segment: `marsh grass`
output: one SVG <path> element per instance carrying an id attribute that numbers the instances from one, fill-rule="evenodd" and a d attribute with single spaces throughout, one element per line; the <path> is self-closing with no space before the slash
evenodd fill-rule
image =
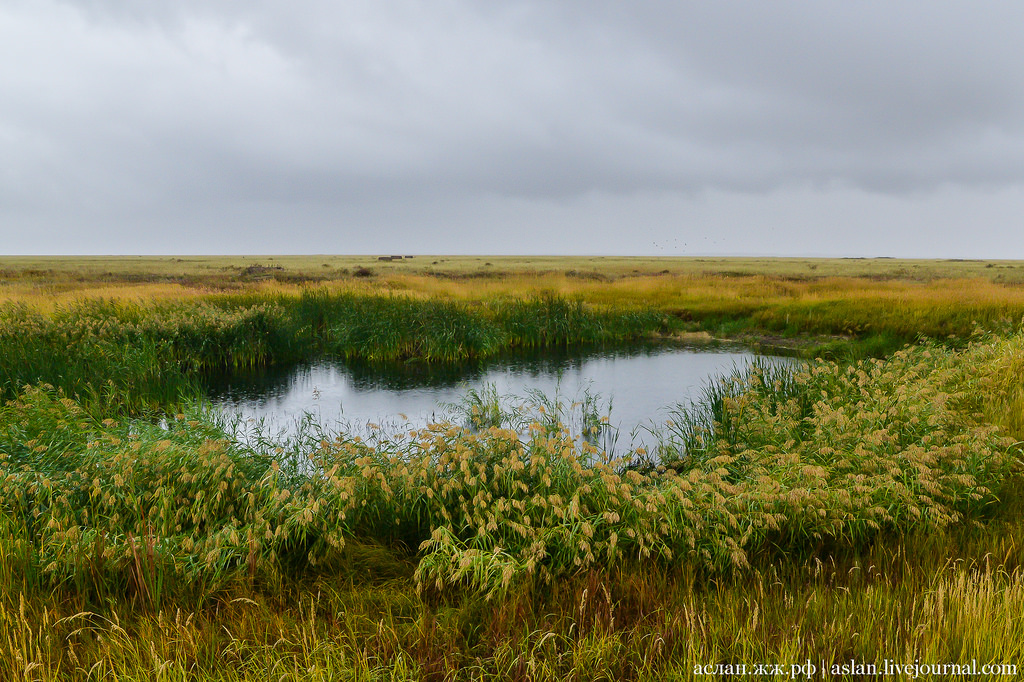
<path id="1" fill-rule="evenodd" d="M 924 337 L 964 347 L 978 324 L 989 331 L 1005 324 L 1017 325 L 1024 316 L 1024 265 L 1008 261 L 910 261 L 887 259 L 518 258 L 432 257 L 378 265 L 373 258 L 320 256 L 243 258 L 207 257 L 148 259 L 54 259 L 6 258 L 0 273 L 0 301 L 20 302 L 46 312 L 98 297 L 163 306 L 207 303 L 216 298 L 229 308 L 241 301 L 269 303 L 311 323 L 281 336 L 302 346 L 332 340 L 323 334 L 331 327 L 323 313 L 333 307 L 331 298 L 355 297 L 374 318 L 353 315 L 334 340 L 335 351 L 347 356 L 456 358 L 487 354 L 496 340 L 499 346 L 559 344 L 634 336 L 622 311 L 644 311 L 653 318 L 641 322 L 642 333 L 700 331 L 842 360 L 884 356 Z M 507 302 L 556 298 L 558 306 L 529 310 Z M 248 277 L 245 273 L 258 265 L 274 275 L 269 279 Z M 412 301 L 445 302 L 442 306 L 417 309 Z M 592 317 L 607 312 L 617 313 L 595 324 Z M 399 299 L 398 303 L 378 304 L 365 299 Z M 374 270 L 369 277 L 354 276 L 369 266 Z M 583 316 L 573 312 L 577 302 L 583 302 Z M 545 316 L 559 306 L 559 320 Z M 575 316 L 568 328 L 561 322 Z"/>
<path id="2" fill-rule="evenodd" d="M 655 453 L 613 459 L 581 435 L 600 423 L 598 402 L 535 396 L 529 423 L 515 422 L 497 392 L 477 394 L 478 422 L 435 425 L 394 438 L 309 429 L 291 443 L 238 443 L 212 414 L 190 400 L 190 378 L 207 367 L 240 367 L 357 343 L 382 357 L 486 352 L 489 344 L 574 344 L 645 332 L 663 321 L 642 308 L 621 315 L 570 299 L 537 298 L 483 305 L 463 302 L 440 306 L 413 334 L 403 327 L 430 307 L 412 297 L 362 297 L 323 291 L 296 297 L 262 293 L 152 306 L 107 301 L 60 307 L 45 315 L 24 307 L 5 307 L 0 324 L 5 353 L 0 434 L 0 679 L 336 679 L 343 677 L 536 679 L 689 677 L 696 663 L 896 658 L 1020 663 L 1024 596 L 1020 486 L 1024 336 L 1011 332 L 979 336 L 957 348 L 930 343 L 850 364 L 823 360 L 785 368 L 755 366 L 708 388 L 700 404 L 680 407 Z"/>
<path id="3" fill-rule="evenodd" d="M 594 448 L 586 454 L 599 456 L 604 461 L 615 455 L 619 434 L 618 427 L 611 423 L 612 402 L 585 385 L 573 395 L 564 395 L 557 384 L 552 395 L 538 389 L 527 390 L 522 396 L 500 394 L 495 384 L 487 384 L 480 389 L 468 388 L 461 401 L 447 406 L 447 412 L 453 423 L 462 424 L 475 433 L 485 432 L 490 429 L 507 429 L 517 433 L 527 443 L 535 432 L 550 436 L 568 433 L 579 445 L 586 444 Z"/>
<path id="4" fill-rule="evenodd" d="M 0 367 L 0 395 L 13 398 L 23 386 L 47 382 L 97 407 L 97 414 L 116 408 L 134 414 L 173 403 L 178 397 L 199 395 L 198 379 L 207 372 L 245 369 L 293 361 L 320 353 L 351 359 L 378 362 L 415 359 L 426 362 L 456 362 L 491 357 L 506 349 L 626 342 L 655 332 L 663 325 L 659 315 L 644 309 L 597 311 L 581 303 L 553 296 L 508 300 L 485 307 L 450 301 L 426 301 L 398 295 L 333 294 L 324 289 L 307 289 L 298 296 L 256 293 L 213 296 L 203 300 L 148 305 L 112 300 L 88 300 L 57 307 L 47 315 L 21 304 L 0 307 L 0 340 L 6 360 Z"/>
<path id="5" fill-rule="evenodd" d="M 561 422 L 565 405 L 539 397 L 526 436 L 510 428 L 434 425 L 396 441 L 340 435 L 306 439 L 287 456 L 283 448 L 246 448 L 231 441 L 210 417 L 194 410 L 159 424 L 128 418 L 99 420 L 53 387 L 29 388 L 3 408 L 4 512 L 21 534 L 22 552 L 36 552 L 28 573 L 61 583 L 87 577 L 97 584 L 131 585 L 150 600 L 175 584 L 208 585 L 211 594 L 239 569 L 273 575 L 283 565 L 331 563 L 349 538 L 368 538 L 420 554 L 416 576 L 420 587 L 441 591 L 458 584 L 494 597 L 522 580 L 551 580 L 579 570 L 610 569 L 624 555 L 669 564 L 681 561 L 712 571 L 747 567 L 751 556 L 781 548 L 809 551 L 825 546 L 856 547 L 883 533 L 936 529 L 981 518 L 1020 457 L 1020 446 L 980 420 L 976 396 L 962 390 L 964 354 L 929 346 L 850 366 L 821 361 L 799 368 L 755 366 L 708 389 L 701 410 L 681 411 L 659 450 L 659 465 L 637 468 L 631 460 L 608 461 L 590 441 L 577 439 Z M 1001 339 L 966 350 L 970 357 L 989 358 Z M 973 381 L 998 381 L 1001 363 Z M 987 404 L 1000 405 L 997 391 L 989 390 Z M 143 584 L 143 577 L 158 574 L 159 585 Z M 286 465 L 306 457 L 306 468 Z"/>
<path id="6" fill-rule="evenodd" d="M 252 591 L 228 594 L 212 609 L 141 612 L 122 602 L 109 605 L 101 615 L 70 602 L 16 600 L 0 611 L 0 636 L 9 655 L 0 659 L 0 674 L 10 679 L 51 680 L 120 679 L 331 680 L 350 678 L 423 679 L 693 679 L 694 666 L 717 662 L 767 661 L 788 664 L 806 659 L 879 661 L 891 652 L 896 659 L 1012 664 L 1022 659 L 1020 612 L 1024 597 L 1021 571 L 998 567 L 990 561 L 948 561 L 936 552 L 937 568 L 910 568 L 906 553 L 875 547 L 849 563 L 785 564 L 708 584 L 685 573 L 651 572 L 639 563 L 610 574 L 580 573 L 551 588 L 537 587 L 512 593 L 499 602 L 425 602 L 402 578 L 335 580 L 289 585 L 277 597 Z M 378 555 L 371 565 L 388 565 Z"/>

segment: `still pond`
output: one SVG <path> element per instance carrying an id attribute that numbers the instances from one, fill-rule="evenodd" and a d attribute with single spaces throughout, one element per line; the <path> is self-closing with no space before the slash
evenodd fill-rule
<path id="1" fill-rule="evenodd" d="M 637 347 L 581 351 L 546 351 L 512 354 L 483 363 L 457 366 L 441 366 L 412 363 L 373 365 L 325 359 L 297 365 L 211 378 L 206 393 L 217 409 L 268 436 L 285 439 L 295 433 L 304 419 L 311 419 L 328 429 L 360 433 L 378 427 L 385 432 L 399 433 L 440 421 L 464 422 L 464 411 L 459 410 L 471 393 L 502 395 L 506 405 L 529 404 L 534 411 L 542 399 L 548 407 L 561 402 L 569 428 L 582 409 L 597 412 L 611 424 L 601 445 L 619 448 L 642 446 L 651 429 L 657 429 L 670 417 L 670 410 L 698 399 L 703 387 L 760 356 L 739 346 L 688 346 L 662 344 Z M 787 362 L 779 357 L 772 362 Z"/>

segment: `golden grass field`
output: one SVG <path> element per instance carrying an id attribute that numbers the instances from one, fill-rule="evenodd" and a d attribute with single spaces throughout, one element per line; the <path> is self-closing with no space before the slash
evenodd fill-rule
<path id="1" fill-rule="evenodd" d="M 378 255 L 272 255 L 237 256 L 0 256 L 0 270 L 7 272 L 38 271 L 90 276 L 113 274 L 172 276 L 229 275 L 252 265 L 283 268 L 286 273 L 315 275 L 362 267 L 379 268 L 383 271 L 470 273 L 492 268 L 498 272 L 595 271 L 606 275 L 651 274 L 667 269 L 673 274 L 737 273 L 788 276 L 836 276 L 929 279 L 941 278 L 1006 277 L 1024 277 L 1024 261 L 959 259 L 675 257 L 565 256 L 485 256 L 417 255 L 398 262 L 381 262 Z"/>
<path id="2" fill-rule="evenodd" d="M 964 280 L 981 279 L 1000 284 L 1024 284 L 1024 261 L 928 260 L 877 258 L 767 258 L 556 256 L 549 257 L 417 255 L 397 261 L 380 261 L 377 256 L 300 255 L 253 255 L 249 256 L 0 256 L 0 278 L 5 286 L 17 290 L 19 284 L 68 288 L 88 288 L 113 283 L 175 282 L 209 286 L 228 283 L 247 283 L 275 278 L 286 281 L 313 281 L 346 280 L 359 268 L 368 268 L 384 282 L 401 275 L 424 275 L 433 277 L 501 279 L 566 275 L 582 278 L 636 278 L 660 275 L 733 278 L 753 275 L 796 281 L 838 277 L 866 280 L 929 282 L 935 280 Z"/>
<path id="3" fill-rule="evenodd" d="M 798 662 L 826 665 L 813 679 L 866 679 L 835 665 L 889 661 L 947 667 L 895 674 L 894 679 L 1020 679 L 1024 667 L 1024 261 L 421 256 L 392 263 L 365 256 L 111 257 L 0 257 L 0 383 L 8 396 L 0 415 L 0 680 L 473 680 L 768 679 L 751 671 L 754 664 L 780 665 L 787 680 Z M 495 397 L 493 427 L 437 425 L 398 441 L 369 441 L 341 432 L 290 444 L 238 445 L 198 403 L 180 402 L 203 367 L 248 365 L 328 348 L 343 356 L 368 353 L 346 331 L 365 322 L 398 357 L 426 347 L 487 350 L 494 339 L 547 338 L 543 324 L 514 336 L 544 314 L 570 338 L 651 331 L 776 339 L 828 357 L 794 369 L 738 375 L 707 392 L 715 423 L 682 415 L 655 468 L 609 461 L 541 415 L 520 434 L 504 423 Z M 996 665 L 1000 675 L 978 678 L 958 667 Z M 447 332 L 456 328 L 476 339 L 474 347 Z"/>
<path id="4" fill-rule="evenodd" d="M 800 337 L 826 343 L 833 339 L 889 335 L 876 346 L 889 350 L 921 336 L 943 339 L 951 335 L 967 338 L 976 326 L 1016 325 L 1024 316 L 1024 261 L 862 259 L 423 256 L 383 263 L 375 256 L 230 256 L 0 257 L 0 302 L 23 303 L 42 311 L 89 297 L 143 302 L 196 299 L 219 293 L 298 294 L 313 287 L 335 292 L 453 300 L 471 303 L 552 294 L 604 307 L 648 307 L 661 311 L 691 331 L 709 331 L 715 336 Z"/>
<path id="5" fill-rule="evenodd" d="M 649 304 L 672 312 L 688 307 L 730 310 L 761 308 L 777 303 L 874 301 L 908 306 L 1003 306 L 1009 316 L 1024 304 L 1024 261 L 755 258 L 527 257 L 503 256 L 417 256 L 397 262 L 379 262 L 375 256 L 168 256 L 0 257 L 0 301 L 23 302 L 45 307 L 86 297 L 156 300 L 197 297 L 224 291 L 296 292 L 307 286 L 322 286 L 334 291 L 393 292 L 417 296 L 480 300 L 498 296 L 521 296 L 550 291 L 598 304 Z"/>

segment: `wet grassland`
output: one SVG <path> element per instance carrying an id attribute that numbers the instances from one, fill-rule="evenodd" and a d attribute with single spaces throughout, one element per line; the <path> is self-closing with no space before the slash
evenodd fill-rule
<path id="1" fill-rule="evenodd" d="M 800 263 L 728 264 L 736 272 L 669 271 L 660 262 L 639 267 L 538 267 L 477 276 L 493 260 L 461 271 L 375 272 L 305 282 L 229 280 L 187 284 L 83 277 L 77 289 L 53 273 L 10 276 L 0 319 L 0 586 L 0 679 L 589 679 L 688 678 L 708 664 L 873 661 L 1021 663 L 1024 658 L 1024 499 L 1020 494 L 1024 416 L 1024 294 L 981 264 L 957 281 L 892 272 L 794 276 Z M 680 406 L 652 449 L 612 459 L 541 406 L 530 420 L 504 412 L 500 396 L 474 396 L 461 420 L 399 435 L 333 433 L 312 427 L 289 442 L 241 441 L 201 401 L 203 373 L 326 356 L 433 363 L 486 359 L 514 347 L 577 347 L 683 335 L 743 338 L 790 347 L 807 361 L 791 366 L 753 366 L 708 387 L 697 404 Z"/>

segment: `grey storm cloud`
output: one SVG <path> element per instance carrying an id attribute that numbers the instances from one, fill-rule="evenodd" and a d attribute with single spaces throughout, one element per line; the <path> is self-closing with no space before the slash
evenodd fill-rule
<path id="1" fill-rule="evenodd" d="M 370 207 L 396 201 L 423 209 L 387 219 L 406 222 L 440 203 L 461 204 L 509 200 L 571 203 L 595 195 L 698 194 L 704 192 L 764 193 L 804 187 L 913 195 L 950 186 L 999 189 L 1024 183 L 1024 5 L 1014 2 L 706 2 L 421 2 L 113 1 L 8 0 L 0 5 L 0 197 L 4 226 L 67 221 L 73 215 L 156 222 L 160 214 L 225 215 L 231 205 L 303 206 L 323 217 L 334 207 L 340 214 L 365 216 Z"/>

